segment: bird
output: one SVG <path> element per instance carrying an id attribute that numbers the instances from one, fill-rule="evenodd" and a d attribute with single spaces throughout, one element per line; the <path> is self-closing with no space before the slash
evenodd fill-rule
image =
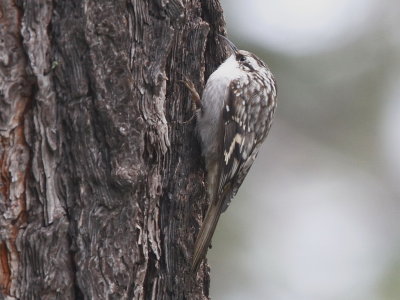
<path id="1" fill-rule="evenodd" d="M 260 147 L 266 138 L 271 126 L 277 103 L 277 87 L 275 79 L 269 68 L 261 59 L 251 52 L 240 50 L 225 36 L 219 35 L 220 40 L 227 46 L 232 54 L 208 77 L 201 99 L 200 108 L 198 109 L 196 130 L 198 134 L 207 172 L 206 187 L 210 203 L 195 242 L 191 265 L 191 271 L 196 273 L 205 256 L 221 214 L 226 210 L 231 200 L 237 192 L 258 154 Z"/>

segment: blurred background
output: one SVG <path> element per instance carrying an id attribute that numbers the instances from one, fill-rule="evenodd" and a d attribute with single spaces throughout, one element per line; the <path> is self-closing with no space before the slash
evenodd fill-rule
<path id="1" fill-rule="evenodd" d="M 222 0 L 229 36 L 240 48 L 254 52 L 266 61 L 277 78 L 279 99 L 277 113 L 270 134 L 245 182 L 227 212 L 223 214 L 213 240 L 213 246 L 208 255 L 211 266 L 211 297 L 217 300 L 261 299 L 276 300 L 400 300 L 400 152 L 400 2 L 396 0 L 279 0 Z"/>

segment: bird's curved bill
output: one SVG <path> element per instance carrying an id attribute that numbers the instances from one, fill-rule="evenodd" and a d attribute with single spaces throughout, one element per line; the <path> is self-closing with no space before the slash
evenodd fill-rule
<path id="1" fill-rule="evenodd" d="M 224 41 L 235 54 L 238 52 L 238 49 L 229 39 L 222 35 L 218 34 L 218 37 Z"/>

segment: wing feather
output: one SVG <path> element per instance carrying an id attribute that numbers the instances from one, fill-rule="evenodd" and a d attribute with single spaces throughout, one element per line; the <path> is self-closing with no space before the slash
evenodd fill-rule
<path id="1" fill-rule="evenodd" d="M 258 119 L 264 111 L 263 106 L 268 105 L 263 100 L 264 90 L 253 90 L 240 85 L 241 82 L 245 84 L 251 85 L 250 81 L 234 80 L 230 85 L 223 115 L 223 119 L 225 123 L 224 128 L 223 156 L 218 193 L 219 196 L 224 203 L 223 210 L 226 209 L 232 197 L 234 197 L 250 168 L 258 152 L 258 144 L 262 141 L 264 137 L 257 137 L 252 124 L 256 124 Z M 250 97 L 242 94 L 246 90 L 251 92 Z M 254 109 L 253 105 L 258 107 Z"/>

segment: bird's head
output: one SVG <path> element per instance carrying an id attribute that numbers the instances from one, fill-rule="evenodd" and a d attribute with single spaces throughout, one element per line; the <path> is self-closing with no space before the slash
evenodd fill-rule
<path id="1" fill-rule="evenodd" d="M 239 67 L 245 71 L 252 72 L 257 72 L 261 70 L 262 69 L 268 68 L 263 61 L 254 54 L 250 52 L 244 50 L 240 50 L 228 39 L 224 36 L 220 35 L 219 36 L 224 43 L 228 46 L 232 54 L 231 56 L 233 56 Z"/>

